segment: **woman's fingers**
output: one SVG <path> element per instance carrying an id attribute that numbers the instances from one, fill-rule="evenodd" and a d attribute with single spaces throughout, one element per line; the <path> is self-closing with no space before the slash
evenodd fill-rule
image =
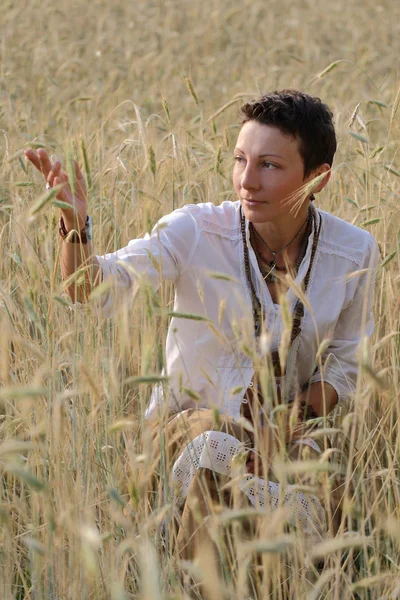
<path id="1" fill-rule="evenodd" d="M 24 154 L 29 161 L 35 166 L 38 171 L 42 173 L 46 180 L 52 168 L 52 164 L 49 157 L 47 152 L 41 148 L 36 152 L 31 149 L 27 149 Z"/>
<path id="2" fill-rule="evenodd" d="M 57 194 L 57 198 L 70 205 L 71 209 L 65 208 L 62 209 L 65 225 L 70 229 L 76 226 L 78 221 L 78 225 L 82 229 L 85 223 L 87 214 L 86 212 L 87 190 L 85 179 L 83 174 L 77 162 L 74 160 L 75 176 L 75 183 L 74 196 L 72 193 L 67 173 L 62 169 L 61 161 L 57 160 L 51 161 L 47 152 L 43 148 L 36 152 L 31 149 L 26 149 L 25 154 L 26 158 L 44 175 L 48 186 L 53 187 L 60 185 L 62 186 Z"/>
<path id="3" fill-rule="evenodd" d="M 51 170 L 52 166 L 50 159 L 46 151 L 42 148 L 41 147 L 38 151 L 38 155 L 40 160 L 41 168 L 41 170 L 43 174 L 47 181 L 47 179 L 48 175 Z"/>
<path id="4" fill-rule="evenodd" d="M 47 177 L 47 182 L 52 188 L 54 185 L 54 178 L 59 176 L 59 175 L 61 171 L 61 163 L 57 160 L 52 166 L 50 171 Z"/>
<path id="5" fill-rule="evenodd" d="M 74 160 L 75 170 L 75 175 L 78 180 L 82 179 L 83 180 L 84 180 L 84 176 L 77 161 Z"/>
<path id="6" fill-rule="evenodd" d="M 61 177 L 62 182 L 67 182 L 68 178 L 64 171 L 62 171 L 61 162 L 57 159 L 53 164 L 45 150 L 41 148 L 36 152 L 31 149 L 26 149 L 25 154 L 26 158 L 43 174 L 47 183 L 52 187 L 55 185 L 54 181 L 56 177 Z M 74 160 L 75 176 L 75 191 L 80 200 L 86 201 L 86 197 L 87 191 L 85 178 L 77 162 Z"/>
<path id="7" fill-rule="evenodd" d="M 56 176 L 53 179 L 52 187 L 63 184 L 63 186 L 57 195 L 57 198 L 63 201 L 68 203 L 72 206 L 72 193 L 70 187 L 68 183 L 68 177 L 65 172 L 60 170 Z"/>
<path id="8" fill-rule="evenodd" d="M 26 157 L 36 168 L 38 170 L 41 172 L 41 166 L 40 157 L 31 149 L 27 149 L 24 153 Z"/>
<path id="9" fill-rule="evenodd" d="M 86 196 L 87 190 L 85 177 L 84 176 L 79 165 L 75 160 L 74 162 L 75 167 L 76 189 L 76 190 L 79 196 L 80 195 L 82 199 L 87 197 Z"/>

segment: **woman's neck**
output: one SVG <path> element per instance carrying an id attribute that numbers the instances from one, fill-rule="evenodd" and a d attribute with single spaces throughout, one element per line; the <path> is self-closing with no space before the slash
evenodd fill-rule
<path id="1" fill-rule="evenodd" d="M 257 232 L 266 242 L 269 248 L 274 252 L 278 252 L 283 249 L 286 245 L 290 243 L 305 223 L 307 219 L 309 207 L 309 203 L 305 203 L 298 212 L 295 217 L 290 214 L 284 215 L 278 219 L 262 223 L 253 223 L 253 227 Z M 303 237 L 300 230 L 299 235 L 287 249 L 288 254 L 291 255 L 297 251 L 301 245 Z M 266 250 L 265 245 L 263 250 Z"/>

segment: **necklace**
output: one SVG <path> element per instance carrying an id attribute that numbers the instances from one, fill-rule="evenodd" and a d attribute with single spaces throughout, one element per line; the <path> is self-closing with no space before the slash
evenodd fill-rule
<path id="1" fill-rule="evenodd" d="M 255 289 L 251 274 L 248 248 L 246 238 L 246 229 L 245 218 L 241 210 L 241 227 L 243 246 L 245 271 L 248 284 L 250 288 L 253 312 L 254 328 L 256 338 L 260 337 L 261 329 L 261 325 L 264 319 L 262 306 Z M 312 212 L 312 216 L 314 232 L 314 236 L 309 266 L 303 282 L 303 290 L 306 294 L 310 278 L 317 248 L 322 224 L 322 218 L 319 212 L 319 225 L 317 230 L 316 222 L 317 222 L 315 209 L 313 207 Z M 300 299 L 298 299 L 293 312 L 293 317 L 290 346 L 299 334 L 301 329 L 301 322 L 304 315 L 304 306 Z M 275 375 L 277 377 L 281 377 L 282 373 L 278 351 L 273 351 L 271 357 Z"/>
<path id="2" fill-rule="evenodd" d="M 269 268 L 269 271 L 264 278 L 267 281 L 273 283 L 275 280 L 274 271 L 287 271 L 286 267 L 278 267 L 276 260 L 276 255 L 279 254 L 291 246 L 293 242 L 297 239 L 303 229 L 305 225 L 309 223 L 312 217 L 311 214 L 311 207 L 310 205 L 307 216 L 300 228 L 289 242 L 280 249 L 275 251 L 271 249 L 266 241 L 259 233 L 255 228 L 251 222 L 250 225 L 250 232 L 254 240 L 254 235 L 266 247 L 273 257 L 273 261 L 265 261 L 255 245 L 257 244 L 252 244 L 254 251 L 255 249 L 256 256 L 261 258 L 266 263 Z"/>
<path id="3" fill-rule="evenodd" d="M 277 265 L 266 260 L 258 249 L 254 237 L 255 230 L 250 222 L 249 230 L 250 228 L 250 241 L 258 262 L 261 274 L 266 283 L 273 283 L 278 279 L 275 274 L 275 271 L 287 272 L 287 267 L 280 267 Z M 297 274 L 298 270 L 305 255 L 310 234 L 311 234 L 313 221 L 312 210 L 310 207 L 306 221 L 306 227 L 303 240 L 300 249 L 299 255 L 292 269 L 295 274 Z M 299 231 L 304 227 L 304 222 L 302 227 Z"/>

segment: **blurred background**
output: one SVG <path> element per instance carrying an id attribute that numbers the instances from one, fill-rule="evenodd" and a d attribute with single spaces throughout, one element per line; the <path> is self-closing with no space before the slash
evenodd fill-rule
<path id="1" fill-rule="evenodd" d="M 132 309 L 124 308 L 114 321 L 100 320 L 89 308 L 71 312 L 59 271 L 58 208 L 44 195 L 43 180 L 23 158 L 23 149 L 43 147 L 66 163 L 74 156 L 82 165 L 89 185 L 89 213 L 93 215 L 95 251 L 99 254 L 112 251 L 150 230 L 159 217 L 186 203 L 235 201 L 231 177 L 234 144 L 239 128 L 237 110 L 242 102 L 268 91 L 290 87 L 321 97 L 334 112 L 339 144 L 332 181 L 317 200 L 320 207 L 370 231 L 379 242 L 381 255 L 375 298 L 376 332 L 360 351 L 360 381 L 355 402 L 338 417 L 338 425 L 351 442 L 348 475 L 356 486 L 345 507 L 352 536 L 346 531 L 323 550 L 324 566 L 309 583 L 307 549 L 293 542 L 294 569 L 286 590 L 291 598 L 400 598 L 400 532 L 399 439 L 398 435 L 400 343 L 399 244 L 400 210 L 399 107 L 400 3 L 394 0 L 339 0 L 332 2 L 273 0 L 133 1 L 115 2 L 71 0 L 64 4 L 2 0 L 0 36 L 0 460 L 2 475 L 0 491 L 0 597 L 5 599 L 180 598 L 195 591 L 182 585 L 174 575 L 173 553 L 160 542 L 160 525 L 169 507 L 149 515 L 146 506 L 149 438 L 142 421 L 151 386 L 163 369 L 163 347 L 173 291 L 166 285 L 157 297 L 144 282 Z M 281 598 L 282 590 L 274 580 L 289 559 L 287 545 L 277 545 L 268 557 L 269 597 Z M 232 576 L 220 594 L 246 598 L 246 588 Z M 122 513 L 129 499 L 134 509 L 129 517 Z"/>

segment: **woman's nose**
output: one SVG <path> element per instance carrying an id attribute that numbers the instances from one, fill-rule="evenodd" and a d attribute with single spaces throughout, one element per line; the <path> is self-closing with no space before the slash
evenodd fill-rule
<path id="1" fill-rule="evenodd" d="M 258 175 L 255 170 L 252 166 L 248 164 L 243 172 L 242 176 L 241 183 L 242 188 L 247 189 L 257 189 L 260 187 L 260 183 Z"/>

